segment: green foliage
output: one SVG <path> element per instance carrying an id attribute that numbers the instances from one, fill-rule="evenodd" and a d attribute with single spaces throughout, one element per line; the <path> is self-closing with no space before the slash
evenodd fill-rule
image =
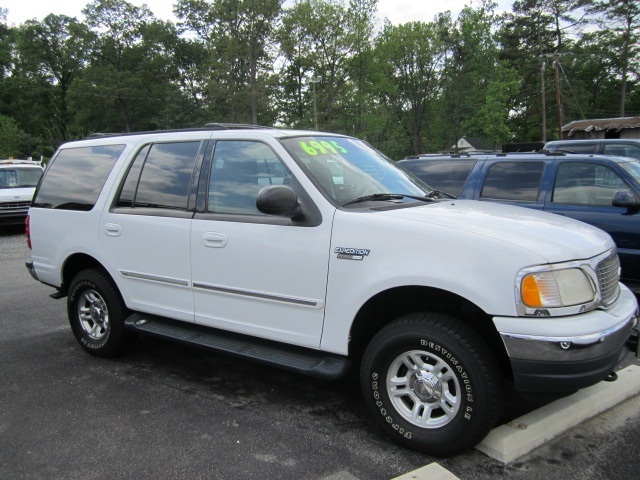
<path id="1" fill-rule="evenodd" d="M 484 136 L 496 144 L 552 138 L 557 130 L 556 111 L 568 119 L 640 114 L 640 6 L 633 0 L 516 0 L 510 13 L 497 17 L 494 0 L 474 2 L 453 19 L 450 12 L 439 14 L 433 21 L 381 25 L 377 17 L 377 0 L 175 0 L 176 23 L 157 20 L 147 6 L 139 7 L 124 0 L 93 0 L 83 9 L 83 20 L 55 14 L 14 27 L 7 25 L 4 11 L 0 8 L 0 112 L 7 139 L 15 155 L 51 155 L 59 143 L 98 131 L 129 131 L 199 126 L 207 122 L 234 122 L 284 126 L 335 131 L 364 138 L 394 158 L 448 148 L 463 136 Z M 556 71 L 560 103 L 556 103 Z"/>
<path id="2" fill-rule="evenodd" d="M 23 150 L 26 135 L 18 126 L 16 122 L 11 118 L 4 115 L 0 115 L 0 158 L 5 159 L 9 157 L 18 158 L 22 158 L 24 155 L 24 148 Z"/>

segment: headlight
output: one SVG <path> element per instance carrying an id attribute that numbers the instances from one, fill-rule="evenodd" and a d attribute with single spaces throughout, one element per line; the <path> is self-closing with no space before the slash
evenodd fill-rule
<path id="1" fill-rule="evenodd" d="M 569 268 L 571 269 L 544 271 L 528 273 L 522 278 L 520 291 L 522 303 L 528 308 L 559 308 L 589 303 L 595 300 L 596 291 L 591 281 L 584 271 L 578 268 Z"/>
<path id="2" fill-rule="evenodd" d="M 517 316 L 553 317 L 580 314 L 599 308 L 607 308 L 615 302 L 620 291 L 619 284 L 619 263 L 615 248 L 590 258 L 552 264 L 546 264 L 527 267 L 519 271 L 515 280 L 515 296 Z"/>

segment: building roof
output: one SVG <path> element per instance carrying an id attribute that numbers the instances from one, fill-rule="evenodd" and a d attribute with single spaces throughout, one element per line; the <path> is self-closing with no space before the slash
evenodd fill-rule
<path id="1" fill-rule="evenodd" d="M 618 131 L 629 128 L 640 128 L 640 116 L 633 117 L 626 117 L 602 119 L 593 119 L 579 120 L 571 122 L 562 127 L 562 132 L 569 132 L 569 136 L 573 135 L 574 132 L 579 131 L 590 132 L 596 130 L 614 130 Z"/>
<path id="2" fill-rule="evenodd" d="M 460 138 L 457 143 L 451 146 L 449 150 L 465 151 L 469 150 L 478 151 L 493 151 L 494 147 L 491 139 L 484 137 L 465 137 Z"/>

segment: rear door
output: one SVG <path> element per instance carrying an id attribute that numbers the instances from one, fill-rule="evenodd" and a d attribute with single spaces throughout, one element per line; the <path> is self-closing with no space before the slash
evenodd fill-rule
<path id="1" fill-rule="evenodd" d="M 113 205 L 102 217 L 100 236 L 103 248 L 129 307 L 140 311 L 192 322 L 194 313 L 191 274 L 190 232 L 193 213 L 189 205 L 190 193 L 195 190 L 195 173 L 202 162 L 207 142 L 197 138 L 192 140 L 172 141 L 160 141 L 142 146 L 137 153 Z"/>
<path id="2" fill-rule="evenodd" d="M 474 167 L 477 163 L 477 159 L 464 158 L 427 159 L 412 159 L 400 161 L 399 165 L 407 170 L 434 189 L 456 197 L 460 196 Z"/>
<path id="3" fill-rule="evenodd" d="M 542 210 L 544 206 L 544 197 L 545 185 L 550 182 L 546 173 L 548 161 L 537 159 L 506 159 L 492 159 L 486 161 L 476 181 L 474 199 L 504 203 Z"/>

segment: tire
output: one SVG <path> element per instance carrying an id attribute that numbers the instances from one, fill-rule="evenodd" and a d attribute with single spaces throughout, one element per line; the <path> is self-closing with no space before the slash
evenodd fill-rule
<path id="1" fill-rule="evenodd" d="M 67 311 L 70 325 L 76 339 L 85 350 L 91 354 L 102 357 L 114 357 L 123 353 L 130 348 L 136 337 L 135 333 L 125 330 L 124 321 L 129 313 L 113 281 L 100 271 L 95 269 L 88 269 L 80 272 L 74 277 L 70 285 L 67 303 Z"/>
<path id="2" fill-rule="evenodd" d="M 502 407 L 502 379 L 498 364 L 493 354 L 473 330 L 460 321 L 447 315 L 427 312 L 406 315 L 390 323 L 374 336 L 365 352 L 361 367 L 361 384 L 366 408 L 386 434 L 398 443 L 412 449 L 438 456 L 448 456 L 475 446 L 496 423 Z"/>

